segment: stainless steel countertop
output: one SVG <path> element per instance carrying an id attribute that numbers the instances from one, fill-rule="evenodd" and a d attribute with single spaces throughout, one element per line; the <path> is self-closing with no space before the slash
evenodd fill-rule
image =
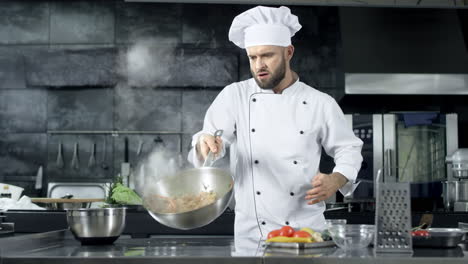
<path id="1" fill-rule="evenodd" d="M 216 263 L 308 263 L 312 262 L 317 263 L 396 263 L 438 263 L 442 262 L 455 263 L 468 263 L 468 252 L 461 247 L 449 249 L 415 249 L 413 256 L 390 255 L 382 256 L 375 256 L 371 248 L 359 251 L 349 252 L 335 247 L 310 249 L 295 249 L 265 248 L 264 242 L 248 238 L 234 238 L 230 236 L 156 236 L 149 238 L 140 238 L 136 239 L 129 236 L 121 236 L 113 245 L 89 246 L 82 246 L 68 230 L 18 236 L 0 239 L 0 263 L 4 264 L 13 263 L 68 263 L 156 263 L 201 263 L 205 264 Z"/>

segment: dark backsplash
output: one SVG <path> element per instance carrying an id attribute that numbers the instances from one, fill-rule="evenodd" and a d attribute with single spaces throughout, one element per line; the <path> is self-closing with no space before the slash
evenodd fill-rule
<path id="1" fill-rule="evenodd" d="M 228 41 L 228 31 L 233 18 L 239 13 L 252 7 L 248 5 L 129 3 L 122 0 L 90 1 L 3 1 L 0 10 L 0 181 L 26 187 L 25 194 L 32 196 L 46 195 L 45 184 L 50 181 L 110 181 L 117 174 L 124 159 L 124 136 L 129 138 L 130 161 L 133 165 L 152 149 L 164 147 L 185 159 L 193 133 L 201 129 L 205 111 L 222 88 L 232 82 L 251 78 L 246 53 Z M 392 101 L 382 97 L 369 99 L 365 96 L 344 96 L 344 80 L 338 11 L 338 7 L 316 6 L 291 6 L 292 12 L 297 15 L 303 27 L 292 40 L 296 49 L 291 68 L 297 71 L 302 81 L 334 97 L 346 112 L 378 112 L 390 109 L 402 110 L 400 98 Z M 148 58 L 166 55 L 155 67 L 163 73 L 151 83 L 142 83 L 128 77 L 124 57 L 137 43 L 149 40 Z M 468 120 L 468 106 L 460 99 L 448 102 L 434 100 L 429 102 L 422 97 L 414 101 L 424 108 L 460 113 L 460 146 L 467 146 Z M 117 136 L 108 133 L 92 134 L 75 133 L 69 134 L 53 133 L 58 130 L 77 131 L 127 131 L 132 133 Z M 35 190 L 34 182 L 39 166 L 44 166 L 43 190 Z M 75 143 L 78 144 L 79 169 L 70 168 Z M 96 144 L 96 166 L 87 166 L 94 144 Z M 57 158 L 60 142 L 62 147 L 64 165 L 58 167 Z M 137 154 L 140 145 L 143 151 Z"/>
<path id="2" fill-rule="evenodd" d="M 46 188 L 34 190 L 34 182 L 39 166 L 44 166 L 44 184 L 50 181 L 109 181 L 117 174 L 124 156 L 124 136 L 129 138 L 130 162 L 134 164 L 154 147 L 165 147 L 175 153 L 180 152 L 185 160 L 192 135 L 201 129 L 205 111 L 221 89 L 228 84 L 251 77 L 245 52 L 228 41 L 228 31 L 233 17 L 252 6 L 236 5 L 129 3 L 122 1 L 5 1 L 0 7 L 0 165 L 0 181 L 25 187 L 25 194 L 32 196 L 46 195 Z M 298 15 L 303 28 L 293 39 L 296 49 L 293 67 L 304 81 L 337 98 L 343 94 L 343 75 L 339 61 L 340 48 L 337 7 L 307 7 L 293 6 L 291 11 Z M 152 83 L 142 84 L 128 78 L 123 63 L 126 54 L 137 42 L 151 40 L 150 56 L 160 56 L 161 51 L 170 51 L 171 59 L 156 66 L 164 68 L 166 75 Z M 114 136 L 108 133 L 94 134 L 55 134 L 59 131 L 139 131 L 143 133 Z M 79 169 L 73 169 L 71 165 L 75 143 L 78 143 Z M 96 144 L 96 166 L 87 166 L 94 144 Z M 57 162 L 58 148 L 62 142 L 63 167 Z M 142 141 L 142 153 L 136 154 Z"/>

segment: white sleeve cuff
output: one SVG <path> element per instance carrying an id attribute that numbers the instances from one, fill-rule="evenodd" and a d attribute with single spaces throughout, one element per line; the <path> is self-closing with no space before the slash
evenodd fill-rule
<path id="1" fill-rule="evenodd" d="M 359 184 L 359 182 L 356 182 L 357 174 L 358 172 L 354 167 L 346 165 L 339 165 L 334 168 L 333 172 L 337 172 L 341 174 L 346 177 L 348 181 L 344 186 L 339 189 L 343 196 L 348 196 L 352 194 Z"/>

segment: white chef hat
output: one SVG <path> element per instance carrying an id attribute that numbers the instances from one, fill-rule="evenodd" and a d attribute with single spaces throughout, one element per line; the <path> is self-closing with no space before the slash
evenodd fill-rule
<path id="1" fill-rule="evenodd" d="M 291 14 L 290 9 L 284 6 L 277 8 L 258 6 L 242 13 L 235 17 L 229 31 L 229 40 L 241 48 L 243 48 L 260 45 L 272 45 L 285 47 L 291 44 L 291 38 L 295 33 L 301 29 L 297 16 Z"/>

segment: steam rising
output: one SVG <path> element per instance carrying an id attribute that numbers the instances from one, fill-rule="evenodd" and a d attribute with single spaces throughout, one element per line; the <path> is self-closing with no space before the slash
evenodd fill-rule
<path id="1" fill-rule="evenodd" d="M 177 62 L 175 54 L 175 45 L 168 44 L 164 45 L 160 44 L 157 39 L 145 39 L 141 40 L 138 40 L 134 45 L 130 46 L 124 56 L 121 56 L 120 63 L 120 71 L 122 75 L 127 78 L 129 85 L 135 87 L 151 87 L 164 86 L 170 83 L 172 79 L 170 74 L 177 68 L 176 66 Z"/>
<path id="2" fill-rule="evenodd" d="M 123 53 L 119 57 L 119 73 L 127 80 L 127 84 L 123 83 L 119 83 L 115 88 L 116 94 L 123 107 L 127 110 L 129 121 L 132 116 L 131 111 L 142 111 L 139 106 L 142 94 L 135 90 L 131 91 L 130 87 L 134 87 L 149 88 L 161 86 L 166 86 L 172 82 L 171 73 L 177 69 L 177 61 L 175 53 L 176 43 L 167 43 L 167 39 L 164 42 L 154 38 L 138 40 Z M 144 195 L 154 183 L 163 178 L 169 176 L 174 175 L 182 169 L 182 159 L 179 154 L 171 152 L 165 148 L 158 147 L 153 149 L 134 169 L 132 174 L 135 189 L 140 195 Z"/>
<path id="3" fill-rule="evenodd" d="M 182 170 L 181 157 L 182 156 L 171 153 L 163 148 L 161 149 L 154 149 L 147 157 L 140 161 L 140 162 L 135 169 L 134 173 L 135 189 L 139 194 L 143 196 L 143 200 L 148 194 L 154 193 L 154 190 L 151 189 L 155 187 L 156 182 L 166 177 L 174 176 L 178 171 Z"/>

